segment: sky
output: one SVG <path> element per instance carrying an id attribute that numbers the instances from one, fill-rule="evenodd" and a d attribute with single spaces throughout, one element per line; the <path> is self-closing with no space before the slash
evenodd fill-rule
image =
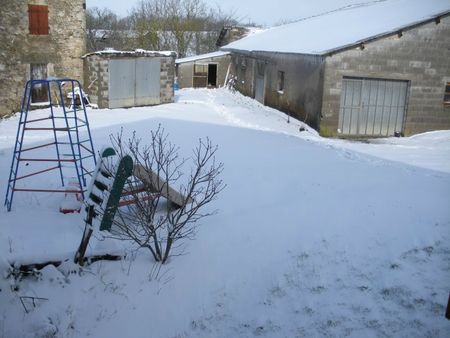
<path id="1" fill-rule="evenodd" d="M 293 20 L 321 13 L 331 9 L 335 9 L 353 3 L 359 3 L 371 0 L 279 0 L 275 1 L 261 0 L 203 0 L 211 7 L 217 7 L 220 3 L 220 8 L 228 12 L 234 12 L 241 23 L 255 23 L 259 25 L 270 26 L 284 21 Z M 128 12 L 139 0 L 87 0 L 87 7 L 93 7 L 108 8 L 120 16 L 126 16 Z"/>

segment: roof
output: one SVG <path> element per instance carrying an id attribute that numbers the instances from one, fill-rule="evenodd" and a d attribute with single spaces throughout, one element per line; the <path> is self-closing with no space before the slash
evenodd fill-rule
<path id="1" fill-rule="evenodd" d="M 82 58 L 85 58 L 93 55 L 114 56 L 132 56 L 134 57 L 139 56 L 170 57 L 176 57 L 176 52 L 172 51 L 150 51 L 141 49 L 137 49 L 133 51 L 121 51 L 115 50 L 111 48 L 109 48 L 102 51 L 98 51 L 89 53 L 82 56 Z"/>
<path id="2" fill-rule="evenodd" d="M 178 59 L 177 58 L 175 62 L 178 64 L 181 63 L 194 62 L 198 60 L 206 59 L 211 58 L 224 56 L 230 54 L 230 52 L 224 51 L 215 51 L 217 52 L 213 52 L 205 54 L 204 54 L 188 57 Z"/>
<path id="3" fill-rule="evenodd" d="M 346 48 L 390 33 L 394 33 L 399 31 L 442 15 L 448 15 L 450 11 L 450 0 L 379 0 L 346 6 L 326 13 L 296 21 L 292 23 L 272 28 L 252 35 L 231 43 L 221 48 L 221 50 L 244 51 L 260 51 L 322 55 Z"/>

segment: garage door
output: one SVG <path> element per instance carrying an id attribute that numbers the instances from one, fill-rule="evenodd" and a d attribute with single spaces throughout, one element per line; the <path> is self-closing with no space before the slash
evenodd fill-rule
<path id="1" fill-rule="evenodd" d="M 408 83 L 407 81 L 386 80 L 361 78 L 343 78 L 342 89 L 340 104 L 339 121 L 339 133 L 346 135 L 389 136 L 393 136 L 397 132 L 402 132 L 403 128 L 403 123 L 406 107 L 406 102 Z"/>
<path id="2" fill-rule="evenodd" d="M 129 59 L 113 59 L 109 61 L 109 108 L 127 107 L 147 105 L 160 104 L 160 60 L 151 58 L 131 58 Z"/>

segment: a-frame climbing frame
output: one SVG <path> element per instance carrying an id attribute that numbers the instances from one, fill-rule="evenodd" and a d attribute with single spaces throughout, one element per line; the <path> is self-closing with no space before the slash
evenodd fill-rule
<path id="1" fill-rule="evenodd" d="M 86 176 L 91 175 L 95 164 L 95 155 L 81 86 L 79 81 L 71 79 L 48 79 L 46 80 L 31 80 L 27 82 L 25 88 L 13 155 L 5 200 L 6 210 L 11 211 L 14 193 L 22 191 L 37 192 L 59 192 L 80 194 L 84 199 L 84 193 L 87 183 Z M 16 183 L 21 182 L 30 177 L 52 171 L 58 170 L 62 188 L 68 177 L 75 177 L 78 186 L 72 189 L 60 189 L 45 187 L 32 187 L 25 185 L 21 187 Z M 44 88 L 47 93 L 48 102 L 40 103 L 40 106 L 47 109 L 38 111 L 40 115 L 34 116 L 32 97 L 32 90 L 37 86 Z M 44 144 L 27 144 L 27 135 L 35 132 L 49 133 Z M 53 148 L 54 155 L 48 156 L 49 148 Z M 77 103 L 76 97 L 80 97 Z"/>

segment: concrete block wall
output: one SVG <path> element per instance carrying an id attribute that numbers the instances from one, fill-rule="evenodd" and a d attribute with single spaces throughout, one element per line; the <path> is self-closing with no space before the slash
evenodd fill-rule
<path id="1" fill-rule="evenodd" d="M 169 103 L 173 101 L 174 93 L 174 88 L 173 88 L 175 77 L 175 57 L 160 57 L 161 72 L 160 85 L 160 103 Z"/>
<path id="2" fill-rule="evenodd" d="M 0 117 L 19 111 L 25 84 L 30 78 L 30 64 L 47 64 L 47 75 L 55 77 L 68 77 L 83 81 L 83 62 L 81 57 L 85 52 L 86 41 L 85 36 L 85 0 L 14 0 L 14 1 L 1 1 L 0 44 Z M 49 35 L 29 35 L 28 4 L 39 5 L 48 5 Z"/>
<path id="3" fill-rule="evenodd" d="M 333 136 L 337 135 L 342 78 L 347 76 L 404 80 L 409 81 L 409 93 L 404 130 L 405 136 L 426 131 L 450 128 L 450 107 L 444 106 L 443 101 L 446 82 L 450 82 L 450 17 L 443 17 L 439 23 L 431 22 L 402 32 L 402 34 L 397 34 L 364 44 L 364 49 L 358 48 L 337 53 L 326 58 L 324 76 L 322 108 L 322 119 L 320 123 L 321 134 Z"/>

